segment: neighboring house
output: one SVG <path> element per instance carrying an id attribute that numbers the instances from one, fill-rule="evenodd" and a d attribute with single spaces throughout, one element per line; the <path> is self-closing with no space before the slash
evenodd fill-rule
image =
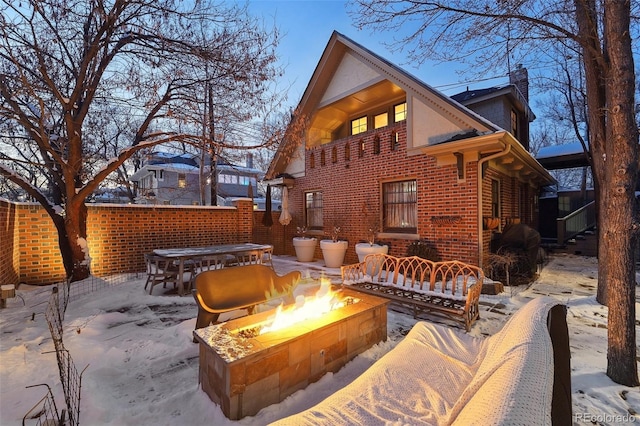
<path id="1" fill-rule="evenodd" d="M 554 183 L 553 179 L 511 132 L 528 139 L 528 122 L 534 118 L 523 96 L 514 85 L 457 101 L 443 94 L 341 34 L 333 32 L 298 107 L 307 124 L 302 142 L 291 136 L 300 132 L 291 130 L 281 144 L 266 175 L 268 184 L 289 186 L 289 210 L 294 217 L 293 226 L 307 225 L 310 234 L 325 235 L 335 225 L 341 226 L 341 237 L 349 240 L 348 262 L 355 260 L 354 244 L 366 239 L 370 229 L 378 230 L 377 239 L 391 243 L 391 254 L 404 255 L 409 244 L 416 240 L 426 240 L 437 249 L 442 259 L 456 259 L 482 265 L 487 258 L 493 233 L 500 230 L 507 222 L 516 219 L 535 228 L 538 221 L 538 195 L 541 187 Z M 497 217 L 498 227 L 493 230 L 483 229 L 484 217 Z M 491 121 L 480 114 L 484 110 L 493 111 Z"/>
<path id="2" fill-rule="evenodd" d="M 144 161 L 141 168 L 129 179 L 135 183 L 138 194 L 137 203 L 184 205 L 201 205 L 201 201 L 199 157 L 189 154 L 178 155 L 160 152 L 156 152 L 149 155 Z M 231 205 L 231 200 L 240 197 L 257 196 L 257 183 L 263 174 L 260 170 L 254 168 L 249 155 L 246 166 L 236 166 L 219 156 L 216 163 L 218 205 Z M 210 205 L 210 180 L 206 178 L 209 171 L 209 163 L 205 162 L 205 175 L 204 192 L 206 205 Z"/>
<path id="3" fill-rule="evenodd" d="M 593 188 L 586 187 L 586 178 L 581 186 L 576 186 L 572 188 L 551 187 L 546 189 L 540 196 L 540 219 L 539 230 L 545 245 L 553 246 L 564 246 L 567 242 L 583 232 L 592 230 L 596 226 L 595 202 L 594 204 L 595 194 Z M 547 170 L 558 170 L 582 168 L 584 173 L 590 167 L 588 157 L 580 143 L 576 142 L 568 144 L 543 147 L 539 149 L 536 158 Z"/>

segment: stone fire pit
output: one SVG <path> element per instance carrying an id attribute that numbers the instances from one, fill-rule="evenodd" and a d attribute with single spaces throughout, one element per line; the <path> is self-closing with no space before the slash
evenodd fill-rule
<path id="1" fill-rule="evenodd" d="M 275 313 L 270 311 L 244 317 L 196 330 L 194 334 L 199 343 L 199 383 L 212 401 L 220 405 L 224 414 L 233 420 L 256 414 L 260 409 L 283 400 L 293 393 L 320 379 L 326 372 L 335 372 L 356 356 L 387 337 L 387 300 L 345 289 L 341 292 L 349 304 L 325 314 L 320 318 L 306 320 L 288 328 L 259 335 L 255 331 Z"/>

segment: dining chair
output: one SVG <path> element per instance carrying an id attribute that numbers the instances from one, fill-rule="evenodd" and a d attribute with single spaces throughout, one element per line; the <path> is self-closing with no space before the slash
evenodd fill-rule
<path id="1" fill-rule="evenodd" d="M 205 255 L 194 259 L 195 271 L 196 274 L 204 271 L 223 268 L 227 262 L 227 255 Z"/>
<path id="2" fill-rule="evenodd" d="M 249 251 L 240 252 L 235 254 L 235 265 L 239 266 L 243 266 L 255 264 L 261 264 L 263 260 L 262 257 L 262 250 L 251 250 Z"/>
<path id="3" fill-rule="evenodd" d="M 146 290 L 149 285 L 149 294 L 152 294 L 154 285 L 163 284 L 163 288 L 166 288 L 166 283 L 173 283 L 175 288 L 178 283 L 178 268 L 174 264 L 172 259 L 167 258 L 150 253 L 144 254 L 147 273 L 147 278 L 144 289 Z"/>
<path id="4" fill-rule="evenodd" d="M 261 264 L 269 265 L 275 272 L 275 269 L 273 263 L 273 247 L 271 247 L 263 251 L 262 260 Z"/>

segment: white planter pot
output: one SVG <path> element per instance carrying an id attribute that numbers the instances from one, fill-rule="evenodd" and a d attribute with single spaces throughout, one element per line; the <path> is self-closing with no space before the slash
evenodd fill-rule
<path id="1" fill-rule="evenodd" d="M 386 254 L 388 253 L 388 246 L 384 245 L 364 243 L 358 243 L 355 247 L 356 252 L 358 256 L 359 262 L 363 262 L 366 255 L 371 254 L 379 253 Z"/>
<path id="2" fill-rule="evenodd" d="M 355 247 L 356 252 L 358 256 L 359 262 L 363 262 L 365 257 L 370 254 L 374 254 L 378 253 L 387 254 L 389 246 L 385 245 L 362 243 L 358 243 Z M 370 265 L 367 269 L 366 273 L 371 276 L 374 276 L 378 271 L 371 266 Z"/>
<path id="3" fill-rule="evenodd" d="M 322 250 L 325 263 L 325 266 L 331 268 L 338 268 L 342 266 L 348 245 L 348 241 L 339 241 L 325 240 L 321 240 L 320 245 Z"/>
<path id="4" fill-rule="evenodd" d="M 317 238 L 313 238 L 293 237 L 293 244 L 296 254 L 297 260 L 300 262 L 313 262 L 314 258 L 315 249 L 317 244 Z"/>

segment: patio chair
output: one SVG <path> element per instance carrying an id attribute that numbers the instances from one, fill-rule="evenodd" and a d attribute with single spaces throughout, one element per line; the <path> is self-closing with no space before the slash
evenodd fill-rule
<path id="1" fill-rule="evenodd" d="M 275 269 L 273 263 L 273 247 L 270 248 L 263 251 L 262 260 L 261 264 L 268 265 L 275 271 Z"/>
<path id="2" fill-rule="evenodd" d="M 149 285 L 149 294 L 152 294 L 154 285 L 163 284 L 163 288 L 166 288 L 166 283 L 173 283 L 175 288 L 178 282 L 178 268 L 173 263 L 171 259 L 156 255 L 152 253 L 148 253 L 144 255 L 145 259 L 147 274 L 147 278 L 144 289 L 146 290 Z"/>
<path id="3" fill-rule="evenodd" d="M 262 264 L 263 260 L 262 255 L 263 250 L 253 250 L 249 251 L 241 252 L 235 254 L 235 260 L 234 264 L 238 266 L 245 266 L 249 265 Z"/>
<path id="4" fill-rule="evenodd" d="M 200 257 L 194 260 L 195 266 L 195 272 L 198 273 L 209 270 L 220 269 L 224 267 L 227 261 L 227 255 L 209 255 Z"/>

